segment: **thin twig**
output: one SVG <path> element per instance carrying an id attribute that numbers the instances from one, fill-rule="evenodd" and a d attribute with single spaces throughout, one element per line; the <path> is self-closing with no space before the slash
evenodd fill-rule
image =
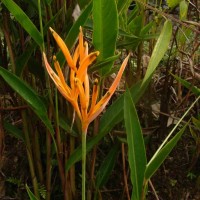
<path id="1" fill-rule="evenodd" d="M 122 146 L 122 156 L 123 170 L 124 184 L 125 189 L 127 197 L 127 200 L 132 200 L 130 198 L 128 186 L 127 179 L 126 169 L 125 158 L 125 153 L 124 144 L 123 142 L 121 148 Z"/>
<path id="2" fill-rule="evenodd" d="M 154 194 L 156 198 L 156 200 L 159 200 L 159 198 L 155 189 L 151 181 L 152 180 L 149 180 L 149 184 L 152 189 Z"/>
<path id="3" fill-rule="evenodd" d="M 25 106 L 10 107 L 4 108 L 5 107 L 0 107 L 0 111 L 10 111 L 19 110 L 23 110 L 28 108 L 28 105 L 23 105 Z"/>

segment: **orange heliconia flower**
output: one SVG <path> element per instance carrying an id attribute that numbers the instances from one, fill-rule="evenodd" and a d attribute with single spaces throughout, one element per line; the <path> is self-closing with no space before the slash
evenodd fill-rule
<path id="1" fill-rule="evenodd" d="M 80 119 L 82 124 L 82 130 L 85 134 L 89 125 L 102 111 L 105 107 L 118 86 L 124 70 L 127 64 L 129 57 L 129 55 L 125 58 L 117 75 L 114 81 L 109 89 L 103 97 L 97 102 L 98 98 L 98 81 L 99 80 L 95 79 L 93 86 L 92 94 L 90 99 L 90 87 L 88 73 L 87 71 L 89 66 L 95 61 L 97 56 L 100 55 L 98 51 L 88 54 L 88 43 L 83 41 L 83 37 L 82 28 L 80 28 L 79 39 L 79 43 L 75 51 L 73 56 L 71 56 L 69 51 L 65 43 L 57 33 L 51 28 L 50 29 L 53 36 L 64 55 L 68 65 L 70 69 L 69 86 L 66 82 L 58 61 L 57 62 L 56 56 L 53 57 L 54 65 L 55 69 L 57 73 L 55 73 L 49 64 L 46 57 L 45 53 L 43 53 L 44 62 L 48 73 L 58 89 L 63 96 L 71 103 Z"/>

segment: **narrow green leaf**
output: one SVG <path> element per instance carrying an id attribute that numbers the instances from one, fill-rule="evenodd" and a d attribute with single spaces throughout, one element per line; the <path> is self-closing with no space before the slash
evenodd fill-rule
<path id="1" fill-rule="evenodd" d="M 128 28 L 131 34 L 138 36 L 139 36 L 140 32 L 142 28 L 142 20 L 143 20 L 141 15 L 137 16 L 129 23 Z"/>
<path id="2" fill-rule="evenodd" d="M 27 184 L 26 183 L 26 188 L 28 195 L 30 199 L 31 200 L 38 200 L 38 199 L 31 191 Z"/>
<path id="3" fill-rule="evenodd" d="M 160 166 L 164 161 L 170 153 L 172 150 L 176 145 L 179 140 L 184 132 L 186 127 L 187 127 L 188 123 L 171 139 L 167 144 L 166 142 L 166 144 L 156 155 L 147 165 L 147 167 L 145 173 L 145 179 L 148 180 L 149 180 Z"/>
<path id="4" fill-rule="evenodd" d="M 141 29 L 140 36 L 144 36 L 149 32 L 152 27 L 156 25 L 157 24 L 153 21 L 150 22 Z"/>
<path id="5" fill-rule="evenodd" d="M 145 150 L 144 141 L 140 124 L 135 107 L 135 106 L 130 93 L 129 90 L 125 93 L 124 104 L 124 117 L 127 136 L 128 150 L 128 158 L 131 174 L 131 181 L 133 186 L 132 199 L 132 200 L 136 200 L 141 199 L 142 189 L 143 189 L 144 175 L 145 170 L 147 161 L 146 160 L 146 154 Z"/>
<path id="6" fill-rule="evenodd" d="M 81 13 L 81 14 L 74 24 L 73 25 L 70 30 L 66 37 L 65 41 L 69 49 L 71 49 L 73 46 L 76 40 L 79 33 L 79 30 L 80 26 L 83 26 L 87 20 L 92 10 L 92 0 L 87 6 Z"/>
<path id="7" fill-rule="evenodd" d="M 195 95 L 200 96 L 200 89 L 197 87 L 193 85 L 189 82 L 181 78 L 176 75 L 171 74 L 173 75 L 171 76 L 175 76 L 173 77 L 177 80 L 184 86 L 188 89 L 192 91 Z"/>
<path id="8" fill-rule="evenodd" d="M 21 25 L 28 33 L 40 47 L 41 45 L 42 47 L 43 39 L 40 33 L 36 27 L 29 18 L 19 6 L 12 0 L 1 0 L 1 1 L 12 14 Z"/>
<path id="9" fill-rule="evenodd" d="M 119 15 L 124 11 L 127 12 L 126 8 L 131 4 L 132 0 L 125 1 L 123 0 L 118 0 L 117 3 L 117 7 Z"/>
<path id="10" fill-rule="evenodd" d="M 95 47 L 95 49 L 99 51 L 101 53 L 98 57 L 98 61 L 102 61 L 107 58 L 111 57 L 115 55 L 116 41 L 118 33 L 118 21 L 117 6 L 115 0 L 93 0 L 93 43 Z M 102 70 L 101 69 L 102 74 L 105 74 L 109 72 L 113 64 L 113 62 L 112 62 L 107 65 L 107 67 Z"/>
<path id="11" fill-rule="evenodd" d="M 115 143 L 111 148 L 111 149 L 105 158 L 98 171 L 96 177 L 96 186 L 97 188 L 101 188 L 104 184 L 105 185 L 112 171 L 115 164 L 118 153 L 119 147 L 119 143 Z"/>
<path id="12" fill-rule="evenodd" d="M 116 55 L 115 55 L 111 57 L 107 58 L 103 61 L 98 62 L 92 66 L 90 67 L 88 71 L 91 72 L 101 69 L 105 68 L 106 67 L 108 63 L 112 62 L 113 64 L 113 61 L 117 60 L 118 57 L 119 59 L 120 54 Z"/>
<path id="13" fill-rule="evenodd" d="M 152 55 L 150 59 L 146 73 L 142 83 L 142 87 L 147 87 L 144 85 L 147 85 L 150 81 L 153 74 L 160 61 L 164 55 L 165 52 L 167 51 L 169 43 L 171 38 L 172 32 L 172 25 L 170 21 L 166 21 L 159 37 L 153 51 Z"/>
<path id="14" fill-rule="evenodd" d="M 0 75 L 25 101 L 31 106 L 34 111 L 43 122 L 49 130 L 53 137 L 54 132 L 53 128 L 49 119 L 48 118 L 47 111 L 46 107 L 43 102 L 39 97 L 36 92 L 32 89 L 24 82 L 18 77 L 5 69 L 1 67 L 0 68 Z"/>

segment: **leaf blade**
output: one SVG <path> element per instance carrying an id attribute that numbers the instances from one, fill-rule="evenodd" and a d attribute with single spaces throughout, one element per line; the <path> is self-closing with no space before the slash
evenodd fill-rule
<path id="1" fill-rule="evenodd" d="M 18 77 L 5 69 L 2 67 L 0 67 L 0 75 L 13 89 L 14 90 L 28 103 L 36 114 L 43 122 L 49 130 L 53 137 L 54 132 L 53 128 L 47 114 L 47 109 L 43 102 L 32 88 L 31 88 L 24 82 Z"/>
<path id="2" fill-rule="evenodd" d="M 118 33 L 118 25 L 117 6 L 115 0 L 108 0 L 110 1 L 104 0 L 94 0 L 93 3 L 93 43 L 95 47 L 95 49 L 99 51 L 101 53 L 98 57 L 98 61 L 102 61 L 107 58 L 114 56 L 115 54 L 116 45 L 116 41 Z M 101 70 L 102 74 L 105 74 L 109 72 L 113 64 L 113 62 L 108 63 L 106 70 L 105 68 Z"/>
<path id="3" fill-rule="evenodd" d="M 166 144 L 157 154 L 147 165 L 147 167 L 145 173 L 145 179 L 148 180 L 150 179 L 163 162 L 170 153 L 177 143 L 181 137 L 185 130 L 188 124 L 186 124 L 171 140 L 167 143 Z"/>
<path id="4" fill-rule="evenodd" d="M 131 180 L 133 187 L 132 199 L 134 200 L 141 199 L 141 197 L 143 186 L 144 178 L 144 174 L 146 167 L 147 160 L 146 159 L 146 154 L 145 150 L 144 141 L 140 124 L 134 104 L 130 93 L 129 91 L 125 94 L 124 103 L 124 117 L 127 136 L 128 150 L 128 156 L 129 164 L 131 172 Z"/>
<path id="5" fill-rule="evenodd" d="M 2 2 L 10 12 L 16 19 L 21 25 L 28 33 L 41 48 L 43 41 L 43 39 L 41 34 L 33 23 L 20 7 L 12 0 L 2 0 Z"/>

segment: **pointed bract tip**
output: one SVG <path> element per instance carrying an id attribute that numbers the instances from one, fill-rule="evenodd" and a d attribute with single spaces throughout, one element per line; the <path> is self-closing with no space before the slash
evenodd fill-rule
<path id="1" fill-rule="evenodd" d="M 94 81 L 94 85 L 97 85 L 98 84 L 98 80 L 97 77 Z"/>
<path id="2" fill-rule="evenodd" d="M 55 55 L 53 55 L 53 61 L 56 61 L 57 59 Z"/>
<path id="3" fill-rule="evenodd" d="M 49 29 L 51 32 L 51 33 L 55 32 L 50 26 Z"/>

